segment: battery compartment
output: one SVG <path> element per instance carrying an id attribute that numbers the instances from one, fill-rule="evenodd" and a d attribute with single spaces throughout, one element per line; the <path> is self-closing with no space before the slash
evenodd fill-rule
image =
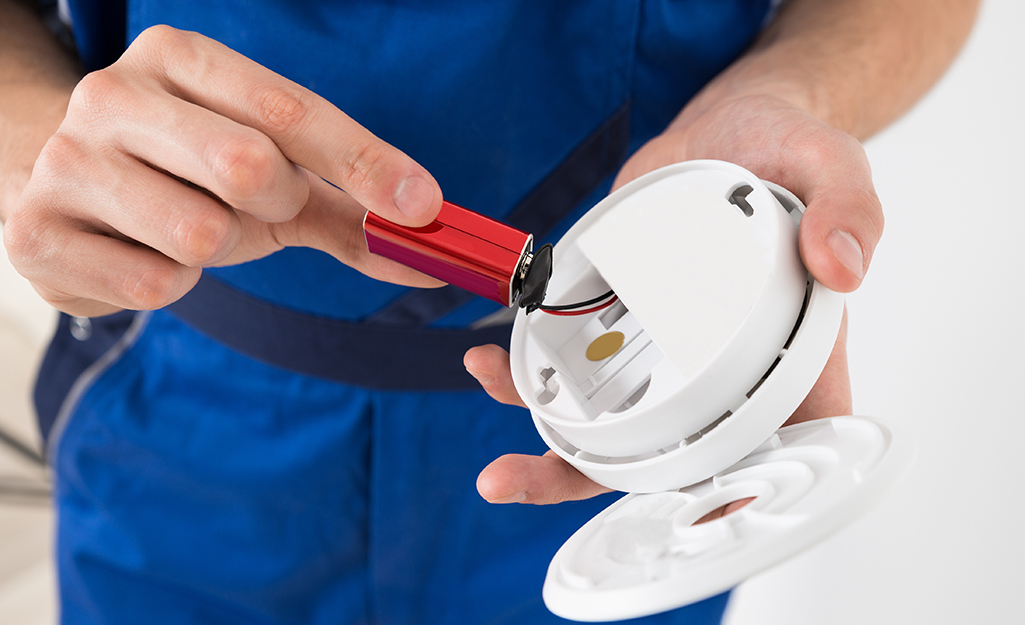
<path id="1" fill-rule="evenodd" d="M 546 364 L 537 368 L 533 382 L 536 400 L 551 414 L 565 419 L 589 421 L 615 418 L 658 394 L 653 379 L 681 379 L 680 374 L 646 332 L 621 299 L 603 310 L 579 316 L 554 316 L 540 312 L 530 315 L 529 324 L 533 347 L 540 351 Z M 608 291 L 609 286 L 592 266 L 588 266 L 573 283 L 558 291 L 547 301 L 556 304 L 587 300 Z M 598 360 L 588 359 L 588 347 L 599 338 L 614 332 L 622 333 L 623 339 L 621 347 L 609 356 Z"/>
<path id="2" fill-rule="evenodd" d="M 798 319 L 790 335 L 772 364 L 752 387 L 745 393 L 735 399 L 728 410 L 700 429 L 689 434 L 662 448 L 625 455 L 613 455 L 597 454 L 582 450 L 575 444 L 569 441 L 547 423 L 538 423 L 544 435 L 555 448 L 584 462 L 606 465 L 630 465 L 675 452 L 697 442 L 715 430 L 743 406 L 756 392 L 786 356 L 793 341 L 805 317 L 814 284 L 809 277 L 806 287 L 806 293 Z M 612 413 L 622 412 L 638 404 L 640 400 L 646 393 L 651 383 L 650 374 L 645 383 L 630 397 L 626 399 L 620 409 L 608 411 Z M 663 367 L 672 367 L 670 359 L 665 359 L 659 363 Z"/>

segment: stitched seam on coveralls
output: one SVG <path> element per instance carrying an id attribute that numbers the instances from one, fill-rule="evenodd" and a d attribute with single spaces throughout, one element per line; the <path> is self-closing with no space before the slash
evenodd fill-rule
<path id="1" fill-rule="evenodd" d="M 59 445 L 72 414 L 75 410 L 84 394 L 91 388 L 98 378 L 120 359 L 123 354 L 135 344 L 152 315 L 151 311 L 137 313 L 128 329 L 107 352 L 92 364 L 76 379 L 56 416 L 47 442 L 46 453 L 51 470 L 56 474 L 56 464 L 59 451 Z"/>

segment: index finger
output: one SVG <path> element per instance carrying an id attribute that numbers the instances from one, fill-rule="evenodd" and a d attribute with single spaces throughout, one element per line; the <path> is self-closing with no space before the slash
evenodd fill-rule
<path id="1" fill-rule="evenodd" d="M 155 26 L 142 33 L 137 41 L 143 44 L 129 49 L 124 61 L 158 63 L 167 88 L 180 97 L 266 134 L 288 159 L 343 189 L 367 209 L 391 221 L 410 226 L 425 225 L 436 217 L 442 201 L 441 190 L 431 175 L 420 165 L 396 148 L 378 138 L 325 99 L 215 41 L 195 33 L 180 31 L 167 26 Z M 134 59 L 132 50 L 146 50 L 146 57 Z"/>

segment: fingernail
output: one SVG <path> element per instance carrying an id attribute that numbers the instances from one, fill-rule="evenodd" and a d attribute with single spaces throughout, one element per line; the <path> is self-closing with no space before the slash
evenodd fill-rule
<path id="1" fill-rule="evenodd" d="M 412 175 L 401 180 L 395 190 L 393 198 L 395 204 L 399 211 L 408 216 L 415 217 L 420 215 L 429 208 L 433 200 L 434 193 L 433 186 L 425 179 L 417 175 Z"/>
<path id="2" fill-rule="evenodd" d="M 489 503 L 498 504 L 517 503 L 521 503 L 525 501 L 527 497 L 527 493 L 523 490 L 503 498 L 490 500 Z"/>
<path id="3" fill-rule="evenodd" d="M 862 249 L 856 238 L 844 231 L 839 230 L 835 230 L 827 236 L 827 243 L 832 250 L 837 259 L 847 268 L 860 280 L 864 277 L 864 257 Z"/>

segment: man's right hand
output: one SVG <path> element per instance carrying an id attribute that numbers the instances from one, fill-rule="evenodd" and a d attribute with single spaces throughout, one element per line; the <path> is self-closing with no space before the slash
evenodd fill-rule
<path id="1" fill-rule="evenodd" d="M 415 286 L 437 286 L 440 282 L 366 251 L 361 222 L 366 209 L 396 223 L 417 226 L 431 222 L 440 208 L 443 194 L 431 175 L 408 156 L 374 136 L 323 98 L 201 35 L 158 25 L 141 34 L 116 64 L 86 76 L 75 89 L 64 121 L 42 150 L 29 182 L 3 230 L 12 265 L 54 306 L 72 315 L 97 316 L 122 309 L 154 309 L 178 300 L 197 283 L 203 267 L 238 263 L 263 257 L 289 245 L 321 249 L 373 278 Z"/>

